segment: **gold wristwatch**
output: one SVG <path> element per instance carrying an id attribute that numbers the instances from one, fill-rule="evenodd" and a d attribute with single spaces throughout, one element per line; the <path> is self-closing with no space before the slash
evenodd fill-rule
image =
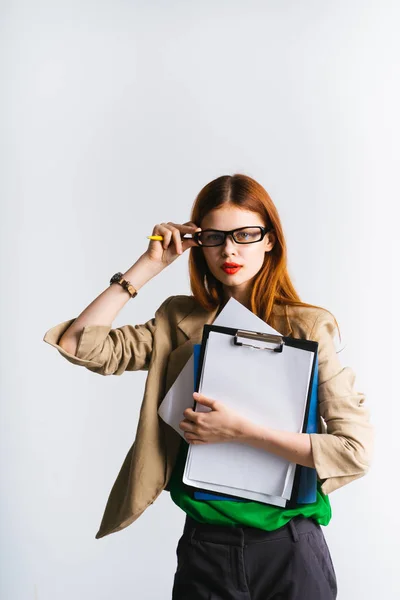
<path id="1" fill-rule="evenodd" d="M 133 298 L 137 295 L 137 291 L 131 283 L 123 278 L 123 273 L 121 272 L 117 272 L 111 277 L 110 281 L 110 285 L 114 284 L 112 283 L 117 283 L 121 285 L 124 289 L 126 289 L 131 296 L 131 298 Z"/>

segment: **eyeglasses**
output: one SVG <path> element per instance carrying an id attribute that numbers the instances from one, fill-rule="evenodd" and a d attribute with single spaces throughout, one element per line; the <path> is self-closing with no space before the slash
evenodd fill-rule
<path id="1" fill-rule="evenodd" d="M 246 244 L 260 242 L 264 238 L 266 233 L 270 230 L 265 227 L 259 226 L 251 226 L 249 227 L 243 227 L 229 231 L 206 229 L 199 232 L 195 232 L 192 236 L 200 246 L 210 247 L 211 246 L 219 246 L 224 244 L 227 236 L 231 235 L 234 241 L 239 244 Z"/>

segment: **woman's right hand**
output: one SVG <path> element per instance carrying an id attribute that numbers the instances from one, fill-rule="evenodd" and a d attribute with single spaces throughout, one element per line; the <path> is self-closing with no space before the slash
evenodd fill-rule
<path id="1" fill-rule="evenodd" d="M 169 222 L 155 225 L 153 229 L 152 235 L 162 235 L 164 239 L 162 241 L 156 240 L 150 240 L 148 248 L 144 255 L 151 261 L 163 267 L 167 266 L 190 247 L 199 245 L 192 238 L 184 239 L 180 239 L 186 234 L 193 234 L 197 231 L 201 231 L 201 228 L 191 221 L 184 224 L 177 224 Z"/>

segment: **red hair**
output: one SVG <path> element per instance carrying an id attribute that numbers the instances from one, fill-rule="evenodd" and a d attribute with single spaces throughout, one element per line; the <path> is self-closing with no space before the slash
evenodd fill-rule
<path id="1" fill-rule="evenodd" d="M 268 230 L 272 229 L 275 235 L 275 244 L 270 252 L 266 252 L 263 265 L 254 280 L 250 301 L 252 312 L 265 321 L 269 320 L 274 304 L 301 306 L 326 309 L 322 307 L 302 302 L 292 283 L 287 270 L 287 248 L 279 215 L 275 205 L 266 190 L 255 180 L 243 174 L 233 174 L 218 177 L 203 187 L 197 196 L 192 207 L 190 221 L 199 225 L 208 212 L 228 204 L 257 213 L 263 220 Z M 194 245 L 190 248 L 189 269 L 191 291 L 196 301 L 207 311 L 211 311 L 224 302 L 223 289 L 222 283 L 213 276 L 204 257 L 202 248 Z M 338 324 L 333 314 L 332 315 L 338 328 Z"/>

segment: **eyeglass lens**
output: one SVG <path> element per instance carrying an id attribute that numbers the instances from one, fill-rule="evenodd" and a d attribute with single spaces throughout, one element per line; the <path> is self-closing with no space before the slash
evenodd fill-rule
<path id="1" fill-rule="evenodd" d="M 250 243 L 260 241 L 262 237 L 262 230 L 258 227 L 248 227 L 248 228 L 237 230 L 233 232 L 233 237 L 236 243 Z M 200 232 L 199 241 L 201 245 L 208 246 L 220 245 L 224 243 L 225 239 L 225 232 L 210 230 Z"/>

